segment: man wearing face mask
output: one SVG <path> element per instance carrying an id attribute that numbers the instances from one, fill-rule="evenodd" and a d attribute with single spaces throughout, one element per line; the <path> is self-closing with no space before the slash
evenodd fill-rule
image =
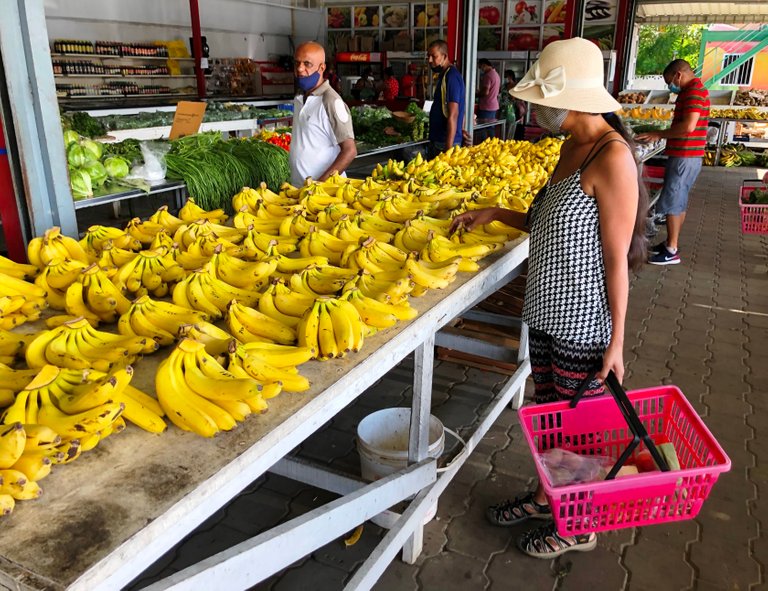
<path id="1" fill-rule="evenodd" d="M 302 186 L 307 176 L 322 182 L 335 172 L 344 173 L 357 154 L 350 111 L 339 95 L 322 76 L 326 68 L 324 47 L 314 42 L 302 43 L 296 50 L 294 57 L 294 69 L 297 85 L 300 91 L 294 102 L 294 112 L 290 155 L 291 181 L 294 186 Z"/>
<path id="2" fill-rule="evenodd" d="M 432 158 L 455 145 L 462 146 L 462 131 L 465 109 L 465 86 L 461 75 L 457 68 L 451 64 L 448 54 L 448 47 L 446 41 L 438 40 L 431 43 L 427 51 L 429 65 L 434 73 L 439 74 L 435 87 L 432 106 L 429 113 L 429 137 L 428 156 Z"/>
<path id="3" fill-rule="evenodd" d="M 636 135 L 636 141 L 654 141 L 663 138 L 667 139 L 665 152 L 667 156 L 664 183 L 656 208 L 657 214 L 666 214 L 667 240 L 651 248 L 648 262 L 655 265 L 679 264 L 681 260 L 678 250 L 678 241 L 686 213 L 689 193 L 701 170 L 705 150 L 710 104 L 707 91 L 686 60 L 679 59 L 671 62 L 664 71 L 663 75 L 670 92 L 677 94 L 672 124 L 669 129 Z"/>

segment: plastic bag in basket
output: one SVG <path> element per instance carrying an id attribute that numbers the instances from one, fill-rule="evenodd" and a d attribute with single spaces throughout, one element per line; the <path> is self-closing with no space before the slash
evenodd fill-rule
<path id="1" fill-rule="evenodd" d="M 538 456 L 551 484 L 556 487 L 569 485 L 584 482 L 591 482 L 603 480 L 615 463 L 615 459 L 607 456 L 595 456 L 578 454 L 564 449 L 554 448 L 545 451 Z"/>

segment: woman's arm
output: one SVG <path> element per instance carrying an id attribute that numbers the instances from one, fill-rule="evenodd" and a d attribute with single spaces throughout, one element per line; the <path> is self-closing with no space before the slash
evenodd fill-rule
<path id="1" fill-rule="evenodd" d="M 636 218 L 638 203 L 638 191 L 637 168 L 629 148 L 621 143 L 615 142 L 608 145 L 590 170 L 594 175 L 592 182 L 599 209 L 600 229 L 606 278 L 608 300 L 612 323 L 611 339 L 604 355 L 603 366 L 598 375 L 598 379 L 604 379 L 612 369 L 621 383 L 624 375 L 623 351 L 625 323 L 629 288 L 628 254 Z"/>
<path id="2" fill-rule="evenodd" d="M 454 217 L 449 231 L 453 232 L 461 227 L 468 230 L 496 221 L 501 222 L 508 226 L 527 231 L 527 226 L 526 222 L 527 214 L 503 208 L 495 207 L 469 211 Z"/>

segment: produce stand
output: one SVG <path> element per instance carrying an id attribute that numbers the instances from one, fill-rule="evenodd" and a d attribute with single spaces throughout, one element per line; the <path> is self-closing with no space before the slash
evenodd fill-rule
<path id="1" fill-rule="evenodd" d="M 719 165 L 720 158 L 727 133 L 727 129 L 728 125 L 735 122 L 746 123 L 766 123 L 768 120 L 764 119 L 753 119 L 731 118 L 712 118 L 711 121 L 715 121 L 720 123 L 720 127 L 718 133 L 715 155 L 713 166 Z"/>
<path id="2" fill-rule="evenodd" d="M 252 135 L 261 129 L 268 126 L 285 125 L 291 125 L 292 117 L 287 117 L 264 119 L 249 119 L 207 122 L 201 124 L 199 131 L 204 132 L 213 131 L 228 132 L 247 131 Z M 171 126 L 156 127 L 109 131 L 108 136 L 108 141 L 121 141 L 130 138 L 140 140 L 147 140 L 168 139 L 170 132 Z"/>
<path id="3" fill-rule="evenodd" d="M 183 206 L 186 186 L 184 182 L 180 181 L 158 181 L 160 182 L 150 183 L 150 188 L 149 193 L 139 189 L 127 189 L 118 186 L 110 190 L 101 189 L 94 193 L 94 197 L 80 200 L 73 202 L 76 210 L 102 205 L 117 203 L 124 200 L 128 200 L 148 195 L 172 192 L 174 200 L 174 205 L 177 209 Z"/>
<path id="4" fill-rule="evenodd" d="M 359 569 L 348 588 L 369 588 L 405 543 L 405 560 L 414 561 L 421 551 L 424 516 L 468 456 L 461 454 L 448 470 L 436 477 L 434 460 L 426 459 L 435 334 L 453 319 L 520 273 L 528 255 L 528 238 L 521 238 L 481 261 L 479 273 L 461 275 L 445 290 L 432 291 L 412 302 L 421 315 L 371 336 L 360 354 L 325 363 L 311 361 L 300 368 L 313 384 L 305 394 L 284 393 L 272 400 L 267 414 L 249 419 L 232 432 L 222 434 L 210 441 L 171 427 L 167 433 L 155 437 L 132 427 L 107 441 L 65 470 L 55 471 L 46 481 L 45 494 L 39 501 L 21 504 L 5 521 L 0 545 L 0 583 L 15 589 L 115 590 L 125 586 L 170 548 L 269 469 L 344 494 L 335 501 L 262 534 L 156 584 L 153 588 L 217 589 L 225 579 L 228 589 L 245 589 L 382 512 L 392 527 L 366 563 Z M 280 460 L 414 350 L 415 354 L 410 458 L 412 466 L 370 485 L 293 459 Z M 492 395 L 475 432 L 467 438 L 467 452 L 471 451 L 510 401 L 519 405 L 530 366 L 523 340 L 517 370 L 498 394 Z M 143 359 L 136 365 L 135 386 L 153 393 L 154 376 L 163 353 Z M 416 498 L 401 517 L 386 510 L 416 493 Z"/>

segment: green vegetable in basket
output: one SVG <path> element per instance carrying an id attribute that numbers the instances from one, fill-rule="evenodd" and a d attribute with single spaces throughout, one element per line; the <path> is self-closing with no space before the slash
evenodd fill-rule
<path id="1" fill-rule="evenodd" d="M 70 184 L 74 200 L 79 200 L 93 196 L 93 192 L 91 179 L 88 173 L 81 169 L 70 167 L 69 171 L 70 175 Z"/>
<path id="2" fill-rule="evenodd" d="M 750 192 L 748 199 L 748 204 L 768 204 L 768 189 L 755 189 Z"/>
<path id="3" fill-rule="evenodd" d="M 93 187 L 101 187 L 107 179 L 107 171 L 105 167 L 101 162 L 96 161 L 91 163 L 90 163 L 83 168 L 83 171 L 89 175 Z"/>
<path id="4" fill-rule="evenodd" d="M 123 158 L 116 156 L 109 157 L 104 160 L 104 165 L 107 175 L 114 178 L 123 178 L 127 176 L 129 172 L 129 163 Z"/>
<path id="5" fill-rule="evenodd" d="M 103 154 L 103 148 L 102 144 L 89 139 L 86 139 L 81 142 L 81 146 L 90 152 L 93 160 L 100 160 Z"/>
<path id="6" fill-rule="evenodd" d="M 90 161 L 94 160 L 92 153 L 81 145 L 77 144 L 71 144 L 67 149 L 67 159 L 70 166 L 75 167 L 80 167 L 84 166 Z"/>
<path id="7" fill-rule="evenodd" d="M 73 143 L 78 143 L 80 139 L 80 135 L 76 132 L 70 129 L 63 132 L 63 136 L 65 147 L 69 147 Z"/>

